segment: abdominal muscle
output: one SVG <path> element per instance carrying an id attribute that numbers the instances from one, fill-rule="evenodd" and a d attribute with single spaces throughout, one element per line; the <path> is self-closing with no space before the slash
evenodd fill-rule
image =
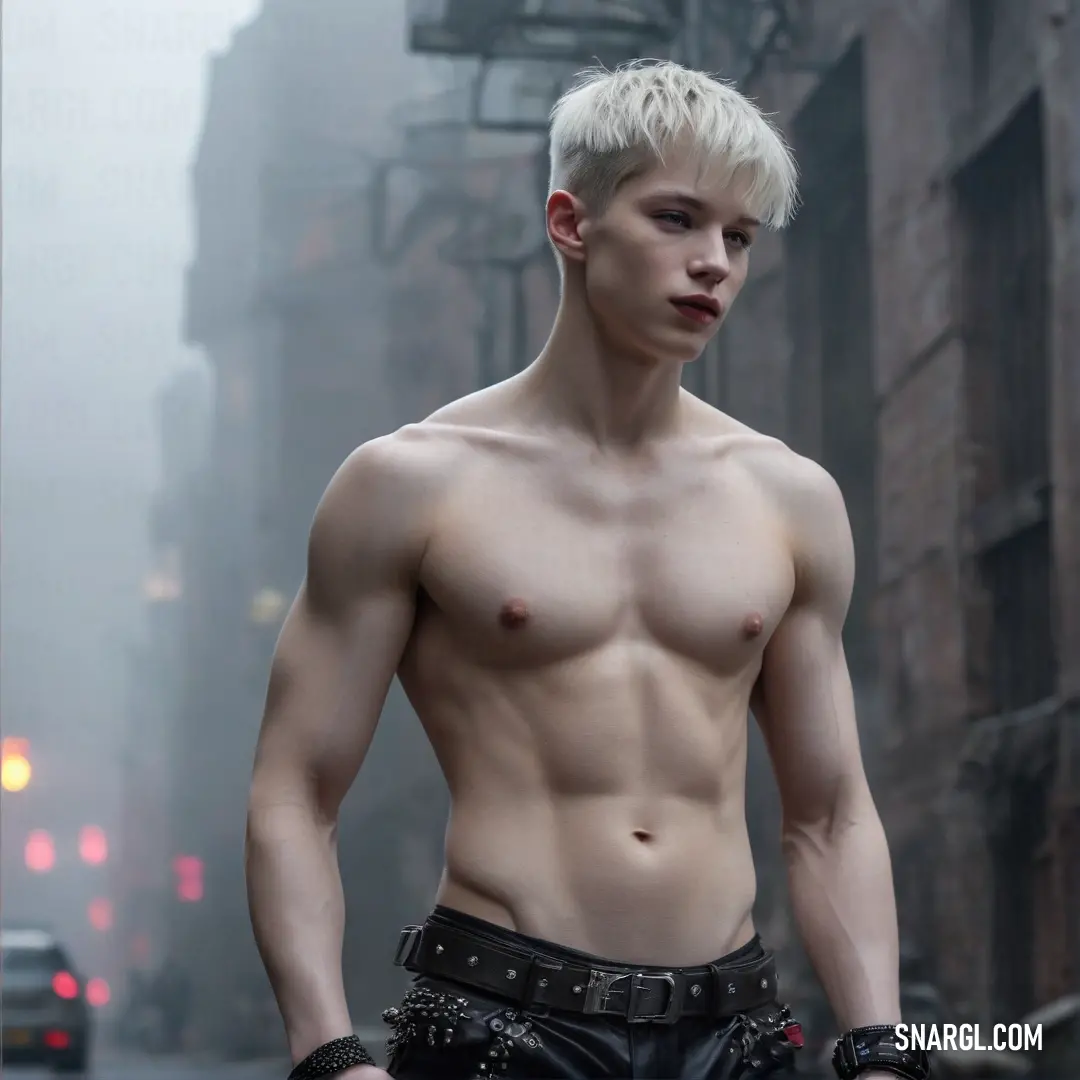
<path id="1" fill-rule="evenodd" d="M 745 944 L 754 934 L 751 913 L 757 888 L 744 811 L 748 687 L 701 676 L 659 650 L 634 657 L 627 676 L 627 655 L 594 656 L 539 672 L 485 670 L 464 662 L 429 664 L 435 658 L 421 648 L 402 671 L 402 681 L 426 729 L 450 787 L 451 810 L 438 903 L 516 931 L 613 960 L 646 965 L 689 966 L 707 963 Z"/>

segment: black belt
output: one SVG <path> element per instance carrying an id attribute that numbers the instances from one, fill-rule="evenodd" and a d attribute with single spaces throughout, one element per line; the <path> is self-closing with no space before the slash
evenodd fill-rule
<path id="1" fill-rule="evenodd" d="M 531 951 L 516 950 L 465 930 L 430 922 L 423 926 L 408 926 L 401 931 L 394 964 L 417 974 L 446 979 L 507 999 L 523 1008 L 543 1006 L 562 1011 L 622 1017 L 629 1022 L 675 1023 L 682 1016 L 725 1017 L 767 1005 L 777 999 L 777 979 L 774 960 L 769 953 L 744 962 L 665 970 L 612 966 L 597 969 L 582 967 Z"/>

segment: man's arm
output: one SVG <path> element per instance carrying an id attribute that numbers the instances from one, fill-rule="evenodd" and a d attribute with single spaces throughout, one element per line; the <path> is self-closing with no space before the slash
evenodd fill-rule
<path id="1" fill-rule="evenodd" d="M 796 585 L 792 605 L 767 646 L 752 706 L 767 744 L 780 791 L 783 814 L 783 841 L 794 913 L 808 953 L 842 1030 L 870 1025 L 900 1023 L 897 917 L 890 858 L 884 831 L 870 792 L 861 759 L 853 696 L 841 635 L 851 597 L 855 554 L 841 491 L 824 471 L 804 459 L 795 459 L 784 507 L 795 555 Z"/>
<path id="2" fill-rule="evenodd" d="M 343 465 L 324 494 L 311 531 L 306 579 L 284 624 L 272 664 L 264 718 L 257 746 L 247 821 L 246 870 L 250 911 L 256 940 L 284 1019 L 291 1055 L 296 1063 L 326 1041 L 352 1034 L 342 975 L 344 904 L 336 847 L 338 810 L 365 757 L 413 623 L 417 573 L 426 539 L 423 484 L 403 466 L 400 436 L 391 436 L 360 447 Z"/>

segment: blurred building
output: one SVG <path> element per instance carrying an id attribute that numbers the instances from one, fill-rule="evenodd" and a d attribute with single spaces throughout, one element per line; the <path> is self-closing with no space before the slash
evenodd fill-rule
<path id="1" fill-rule="evenodd" d="M 737 415 L 777 431 L 830 468 L 846 493 L 855 533 L 860 583 L 852 607 L 847 648 L 857 682 L 871 686 L 864 722 L 874 754 L 877 794 L 892 841 L 903 935 L 926 954 L 954 1009 L 1010 1021 L 1080 982 L 1076 743 L 1080 583 L 1077 565 L 1080 314 L 1080 110 L 1080 7 L 1073 3 L 822 3 L 804 5 L 785 54 L 764 58 L 747 86 L 766 108 L 777 111 L 802 163 L 804 206 L 786 238 L 755 255 L 754 275 L 728 326 L 722 398 Z"/>
<path id="2" fill-rule="evenodd" d="M 388 287 L 379 249 L 377 172 L 362 80 L 366 9 L 348 0 L 327 0 L 319 4 L 276 0 L 236 34 L 229 50 L 211 61 L 205 118 L 192 175 L 198 242 L 187 280 L 185 338 L 204 351 L 212 368 L 215 391 L 209 462 L 201 480 L 188 586 L 184 696 L 175 768 L 174 852 L 201 861 L 206 888 L 200 902 L 175 903 L 175 936 L 191 962 L 199 1005 L 199 1038 L 240 1052 L 234 1002 L 249 1008 L 269 991 L 251 935 L 243 875 L 243 836 L 251 765 L 276 636 L 305 571 L 307 536 L 319 498 L 336 469 L 356 446 L 403 423 L 395 413 L 401 400 L 386 375 Z M 442 826 L 442 782 L 402 695 L 394 689 L 371 755 L 370 767 L 343 809 L 339 855 L 349 903 L 345 969 L 354 1013 L 375 1016 L 398 986 L 389 965 L 401 920 L 415 889 L 429 903 L 439 869 L 429 856 L 418 878 L 416 852 L 430 847 Z M 387 843 L 386 817 L 417 818 L 416 810 L 394 810 L 404 792 L 415 792 L 422 822 L 417 843 Z M 418 296 L 409 319 L 424 321 Z M 281 1038 L 276 1029 L 265 1034 L 268 1046 Z M 387 981 L 369 978 L 376 965 Z"/>
<path id="3" fill-rule="evenodd" d="M 122 809 L 113 874 L 115 882 L 115 938 L 124 970 L 146 970 L 159 963 L 170 942 L 170 918 L 172 913 L 173 791 L 179 778 L 172 768 L 183 732 L 179 722 L 183 698 L 185 617 L 190 598 L 184 590 L 192 545 L 196 487 L 205 469 L 209 414 L 209 386 L 205 371 L 190 368 L 174 377 L 159 397 L 161 484 L 153 500 L 150 521 L 151 569 L 143 583 L 145 636 L 130 649 L 128 732 L 124 752 Z"/>

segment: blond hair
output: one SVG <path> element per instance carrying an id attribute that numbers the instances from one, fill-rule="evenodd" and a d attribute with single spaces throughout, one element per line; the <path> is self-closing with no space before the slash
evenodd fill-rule
<path id="1" fill-rule="evenodd" d="M 575 85 L 554 104 L 550 120 L 550 192 L 561 188 L 581 197 L 594 211 L 601 212 L 621 183 L 651 163 L 661 161 L 674 144 L 687 145 L 691 152 L 721 169 L 720 182 L 747 181 L 748 211 L 769 227 L 780 228 L 792 218 L 797 198 L 797 168 L 790 149 L 766 115 L 729 83 L 672 62 L 634 61 L 612 70 L 593 68 L 580 73 Z"/>

